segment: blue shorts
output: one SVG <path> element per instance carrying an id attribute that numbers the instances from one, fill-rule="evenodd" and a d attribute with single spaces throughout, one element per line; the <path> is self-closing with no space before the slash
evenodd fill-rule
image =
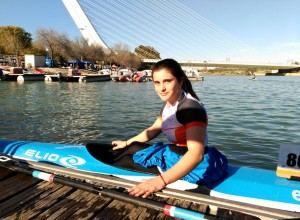
<path id="1" fill-rule="evenodd" d="M 181 179 L 189 182 L 198 184 L 203 183 L 210 183 L 215 181 L 219 179 L 225 175 L 227 168 L 228 162 L 226 157 L 214 147 L 207 147 L 207 151 L 204 155 L 203 161 L 196 166 L 192 171 Z M 164 145 L 163 143 L 157 143 L 143 150 L 136 152 L 133 157 L 134 162 L 139 164 L 145 167 L 158 166 L 163 172 L 169 169 L 173 166 L 180 160 L 183 155 L 172 152 L 168 145 Z"/>

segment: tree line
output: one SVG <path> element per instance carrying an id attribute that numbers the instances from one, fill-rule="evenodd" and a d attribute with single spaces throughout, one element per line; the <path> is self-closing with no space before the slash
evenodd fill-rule
<path id="1" fill-rule="evenodd" d="M 66 63 L 68 60 L 76 58 L 83 60 L 87 60 L 101 65 L 110 64 L 108 65 L 114 64 L 125 67 L 142 68 L 142 59 L 160 59 L 160 53 L 156 51 L 153 47 L 141 45 L 135 48 L 134 52 L 130 52 L 128 45 L 119 43 L 108 49 L 102 47 L 98 45 L 88 45 L 87 41 L 82 37 L 78 37 L 74 40 L 70 40 L 67 34 L 58 32 L 53 29 L 39 28 L 36 32 L 36 37 L 33 41 L 32 34 L 24 30 L 23 28 L 15 26 L 0 26 L 0 54 L 5 55 L 11 55 L 15 57 L 17 66 L 20 66 L 21 57 L 27 54 L 50 56 L 55 65 Z"/>

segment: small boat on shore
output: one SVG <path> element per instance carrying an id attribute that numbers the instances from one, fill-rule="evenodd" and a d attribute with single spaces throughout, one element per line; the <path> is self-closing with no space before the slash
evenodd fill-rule
<path id="1" fill-rule="evenodd" d="M 185 197 L 185 191 L 194 194 L 196 198 L 202 194 L 209 195 L 216 199 L 225 199 L 233 202 L 240 202 L 259 206 L 281 211 L 282 210 L 290 212 L 298 212 L 300 217 L 300 182 L 295 179 L 293 180 L 277 176 L 275 171 L 229 165 L 226 176 L 220 180 L 216 182 L 203 185 L 199 185 L 180 180 L 168 185 L 168 188 L 180 190 L 183 193 L 179 196 Z M 118 177 L 124 180 L 139 181 L 155 176 L 155 174 L 140 172 L 142 171 L 129 170 L 121 167 L 117 167 L 112 164 L 113 158 L 116 153 L 111 150 L 112 146 L 108 144 L 91 143 L 84 145 L 60 144 L 46 143 L 25 141 L 7 140 L 0 140 L 0 152 L 10 155 L 20 160 L 37 162 L 40 164 L 50 164 L 60 169 L 60 167 L 82 172 L 86 175 L 93 176 L 93 174 L 100 174 Z"/>
<path id="2" fill-rule="evenodd" d="M 198 70 L 192 69 L 185 69 L 184 71 L 186 75 L 190 81 L 204 81 L 204 76 L 201 75 Z"/>

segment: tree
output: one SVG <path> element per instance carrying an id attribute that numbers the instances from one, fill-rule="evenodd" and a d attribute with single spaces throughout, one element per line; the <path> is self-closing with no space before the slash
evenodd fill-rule
<path id="1" fill-rule="evenodd" d="M 110 58 L 113 59 L 114 59 L 116 63 L 124 67 L 128 67 L 139 68 L 139 67 L 141 63 L 141 59 L 135 54 L 131 52 L 130 51 L 128 45 L 124 44 L 117 44 L 111 49 L 115 52 L 113 54 L 114 56 Z"/>
<path id="2" fill-rule="evenodd" d="M 135 49 L 135 53 L 142 59 L 161 59 L 160 57 L 160 53 L 154 49 L 155 48 L 148 46 L 140 45 L 136 48 Z"/>
<path id="3" fill-rule="evenodd" d="M 77 38 L 72 44 L 73 52 L 73 58 L 79 58 L 83 60 L 94 61 L 92 62 L 104 60 L 105 54 L 105 52 L 102 46 L 91 44 L 93 45 L 89 45 L 86 40 L 82 37 L 81 38 Z"/>
<path id="4" fill-rule="evenodd" d="M 0 47 L 1 53 L 6 54 L 12 55 L 13 53 L 16 57 L 17 64 L 19 67 L 19 56 L 24 53 L 25 49 L 30 49 L 32 45 L 32 41 L 31 34 L 25 31 L 23 28 L 15 26 L 0 26 Z"/>
<path id="5" fill-rule="evenodd" d="M 67 34 L 63 33 L 59 33 L 56 31 L 52 29 L 47 29 L 41 28 L 37 30 L 37 39 L 35 43 L 36 48 L 44 48 L 44 49 L 46 53 L 46 49 L 51 57 L 52 63 L 54 59 L 60 61 L 61 57 L 63 57 L 68 56 L 71 52 L 72 54 L 71 46 L 71 42 L 68 37 Z"/>

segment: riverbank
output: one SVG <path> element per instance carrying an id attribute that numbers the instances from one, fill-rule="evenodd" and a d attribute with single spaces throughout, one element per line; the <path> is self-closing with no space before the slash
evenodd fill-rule
<path id="1" fill-rule="evenodd" d="M 260 69 L 240 68 L 214 68 L 216 69 L 204 70 L 200 70 L 200 72 L 203 76 L 208 75 L 226 75 L 245 76 L 250 75 L 249 72 L 253 72 L 256 76 L 264 76 L 268 73 L 270 73 L 274 71 L 275 70 L 267 69 Z M 60 73 L 65 74 L 67 74 L 69 69 L 67 68 L 60 68 L 50 67 L 52 68 L 46 67 L 45 66 L 37 69 L 40 69 L 47 73 L 54 74 Z M 94 74 L 98 72 L 95 70 L 93 70 L 79 69 L 79 73 L 84 74 L 82 75 L 90 74 Z M 285 76 L 300 76 L 300 72 L 296 72 L 298 73 L 286 73 Z"/>
<path id="2" fill-rule="evenodd" d="M 200 70 L 200 73 L 203 75 L 231 75 L 244 76 L 249 75 L 249 71 L 255 72 L 254 73 L 258 76 L 265 76 L 266 73 L 271 72 L 271 70 L 263 69 L 255 71 L 249 69 L 239 68 L 240 69 L 234 68 L 217 68 L 215 69 L 206 71 L 202 70 Z M 65 74 L 68 72 L 68 68 L 40 68 L 44 71 L 48 73 L 58 74 L 59 72 Z M 84 74 L 94 74 L 98 71 L 94 71 L 83 69 L 79 69 L 79 73 Z"/>
<path id="3" fill-rule="evenodd" d="M 245 76 L 250 76 L 250 72 L 254 73 L 257 76 L 261 76 L 272 75 L 276 76 L 277 70 L 269 69 L 263 69 L 245 68 L 214 68 L 216 69 L 206 70 L 208 71 L 203 70 L 199 72 L 204 75 L 226 75 Z M 284 73 L 284 76 L 300 76 L 300 72 L 295 72 L 297 73 Z"/>

